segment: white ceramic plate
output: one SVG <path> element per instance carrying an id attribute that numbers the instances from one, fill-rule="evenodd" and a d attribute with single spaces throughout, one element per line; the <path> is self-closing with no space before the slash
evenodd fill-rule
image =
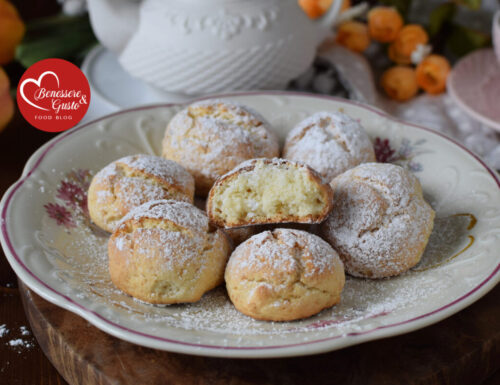
<path id="1" fill-rule="evenodd" d="M 114 288 L 109 279 L 106 263 L 106 235 L 98 231 L 90 222 L 84 208 L 86 186 L 91 175 L 108 163 L 122 156 L 137 153 L 160 153 L 160 143 L 167 122 L 180 107 L 176 106 L 154 106 L 121 112 L 62 134 L 35 153 L 28 163 L 21 179 L 6 192 L 1 203 L 1 241 L 8 259 L 16 273 L 32 289 L 47 300 L 78 314 L 105 332 L 133 343 L 159 349 L 199 355 L 231 357 L 280 357 L 318 353 L 418 329 L 443 319 L 471 304 L 495 286 L 500 277 L 500 182 L 497 176 L 477 157 L 449 139 L 428 130 L 394 120 L 378 110 L 347 101 L 327 97 L 277 92 L 228 95 L 224 97 L 253 107 L 267 118 L 281 138 L 300 120 L 318 110 L 343 111 L 360 120 L 373 139 L 380 159 L 398 163 L 413 170 L 421 181 L 427 198 L 437 212 L 435 229 L 422 262 L 410 272 L 399 277 L 383 280 L 367 280 L 348 278 L 341 304 L 308 319 L 295 322 L 271 323 L 254 320 L 238 313 L 228 300 L 223 287 L 212 291 L 197 304 L 156 307 L 135 301 Z"/>

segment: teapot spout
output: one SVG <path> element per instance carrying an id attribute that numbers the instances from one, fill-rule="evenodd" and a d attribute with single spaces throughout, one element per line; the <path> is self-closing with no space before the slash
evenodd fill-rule
<path id="1" fill-rule="evenodd" d="M 100 43 L 110 50 L 117 54 L 121 53 L 136 30 L 139 22 L 139 11 L 140 1 L 134 0 L 88 0 L 88 6 L 91 25 L 96 36 Z"/>

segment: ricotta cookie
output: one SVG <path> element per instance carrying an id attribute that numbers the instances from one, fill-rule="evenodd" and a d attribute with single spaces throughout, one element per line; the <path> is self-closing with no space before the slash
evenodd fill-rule
<path id="1" fill-rule="evenodd" d="M 407 170 L 397 165 L 377 163 L 366 163 L 346 172 L 335 178 L 331 183 L 335 197 L 335 208 L 327 219 L 321 226 L 321 234 L 337 251 L 343 261 L 347 273 L 357 277 L 380 278 L 399 275 L 417 264 L 421 258 L 432 230 L 435 213 L 429 204 L 424 200 L 421 186 L 417 178 Z"/>
<path id="2" fill-rule="evenodd" d="M 227 228 L 259 224 L 292 222 L 303 223 L 319 223 L 325 219 L 332 207 L 332 191 L 329 185 L 322 182 L 321 178 L 315 171 L 303 164 L 282 159 L 255 159 L 246 161 L 230 172 L 217 180 L 210 192 L 207 204 L 207 212 L 210 220 L 218 226 Z"/>
<path id="3" fill-rule="evenodd" d="M 176 161 L 187 169 L 195 178 L 197 195 L 206 196 L 216 179 L 231 170 L 243 161 L 254 158 L 270 158 L 279 156 L 279 145 L 277 139 L 269 129 L 269 125 L 260 115 L 246 107 L 229 102 L 216 100 L 199 102 L 191 105 L 177 113 L 168 124 L 163 141 L 163 156 L 168 159 Z"/>
<path id="4" fill-rule="evenodd" d="M 161 200 L 147 203 L 131 211 L 123 220 L 112 235 L 108 243 L 109 271 L 112 281 L 117 288 L 138 299 L 152 304 L 170 304 L 199 301 L 203 294 L 222 283 L 225 267 L 230 251 L 230 243 L 222 231 L 210 227 L 206 214 L 189 203 L 170 200 Z"/>
<path id="5" fill-rule="evenodd" d="M 283 152 L 284 158 L 302 162 L 316 170 L 328 184 L 335 177 L 348 170 L 362 163 L 375 162 L 375 154 L 373 146 L 368 135 L 361 124 L 346 115 L 341 113 L 319 112 L 299 123 L 289 134 L 286 140 Z"/>
<path id="6" fill-rule="evenodd" d="M 277 229 L 258 234 L 238 246 L 231 256 L 225 272 L 226 287 L 231 301 L 239 311 L 256 319 L 274 321 L 289 321 L 309 317 L 339 302 L 345 279 L 344 269 L 338 255 L 330 245 L 317 236 L 299 230 L 285 229 Z"/>
<path id="7" fill-rule="evenodd" d="M 110 164 L 97 173 L 91 183 L 88 193 L 88 207 L 90 216 L 94 223 L 108 232 L 112 232 L 120 220 L 132 209 L 152 200 L 165 199 L 171 199 L 189 202 L 193 202 L 194 194 L 194 179 L 183 167 L 176 163 L 159 157 L 148 155 L 134 155 L 119 159 Z"/>

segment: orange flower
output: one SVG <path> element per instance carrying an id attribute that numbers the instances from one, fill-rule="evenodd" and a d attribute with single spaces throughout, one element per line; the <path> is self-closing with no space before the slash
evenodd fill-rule
<path id="1" fill-rule="evenodd" d="M 333 0 L 299 0 L 299 4 L 305 12 L 310 18 L 315 19 L 320 17 L 326 13 L 332 4 Z M 350 0 L 343 0 L 341 7 L 340 12 L 347 10 L 351 5 Z"/>
<path id="2" fill-rule="evenodd" d="M 410 99 L 416 95 L 418 91 L 418 88 L 416 76 L 416 72 L 413 68 L 405 66 L 395 66 L 385 71 L 383 75 L 382 74 L 381 83 L 382 87 L 387 95 L 392 99 L 400 101 L 405 101 Z"/>
<path id="3" fill-rule="evenodd" d="M 9 80 L 4 70 L 0 66 L 0 131 L 9 123 L 13 116 L 14 112 L 14 103 L 11 97 L 9 90 Z"/>
<path id="4" fill-rule="evenodd" d="M 343 0 L 342 6 L 341 7 L 340 12 L 343 12 L 351 7 L 351 1 L 349 0 Z"/>
<path id="5" fill-rule="evenodd" d="M 403 27 L 398 34 L 395 41 L 389 46 L 389 50 L 388 52 L 390 59 L 399 64 L 407 64 L 411 63 L 411 54 L 416 49 L 419 44 L 425 45 L 429 39 L 428 35 L 424 29 L 419 25 L 414 24 L 410 24 Z"/>
<path id="6" fill-rule="evenodd" d="M 310 18 L 315 19 L 321 17 L 325 13 L 326 13 L 332 3 L 333 0 L 299 0 L 299 4 Z"/>
<path id="7" fill-rule="evenodd" d="M 368 14 L 368 25 L 371 38 L 376 41 L 386 43 L 394 41 L 403 26 L 403 19 L 397 10 L 391 7 L 378 6 L 372 9 Z"/>
<path id="8" fill-rule="evenodd" d="M 25 26 L 20 18 L 16 9 L 11 3 L 5 0 L 0 0 L 0 64 L 5 64 L 11 61 L 14 56 L 16 47 L 23 38 L 25 31 Z"/>
<path id="9" fill-rule="evenodd" d="M 361 52 L 365 51 L 370 44 L 370 40 L 368 31 L 368 27 L 364 24 L 360 22 L 352 21 L 346 21 L 339 26 L 337 32 L 337 37 L 336 39 L 337 43 L 353 51 L 357 52 Z"/>
<path id="10" fill-rule="evenodd" d="M 446 90 L 446 80 L 451 68 L 447 59 L 440 55 L 429 55 L 416 67 L 416 75 L 417 85 L 429 94 L 439 94 Z"/>

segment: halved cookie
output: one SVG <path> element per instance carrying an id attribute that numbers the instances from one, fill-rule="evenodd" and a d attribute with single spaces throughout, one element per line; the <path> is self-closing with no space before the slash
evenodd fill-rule
<path id="1" fill-rule="evenodd" d="M 319 223 L 323 221 L 331 210 L 333 194 L 330 186 L 322 182 L 321 177 L 313 170 L 304 164 L 286 160 L 274 158 L 275 159 L 254 159 L 244 162 L 230 172 L 218 179 L 210 191 L 207 206 L 207 212 L 211 221 L 219 226 L 227 228 L 259 224 L 296 222 L 301 223 Z"/>

